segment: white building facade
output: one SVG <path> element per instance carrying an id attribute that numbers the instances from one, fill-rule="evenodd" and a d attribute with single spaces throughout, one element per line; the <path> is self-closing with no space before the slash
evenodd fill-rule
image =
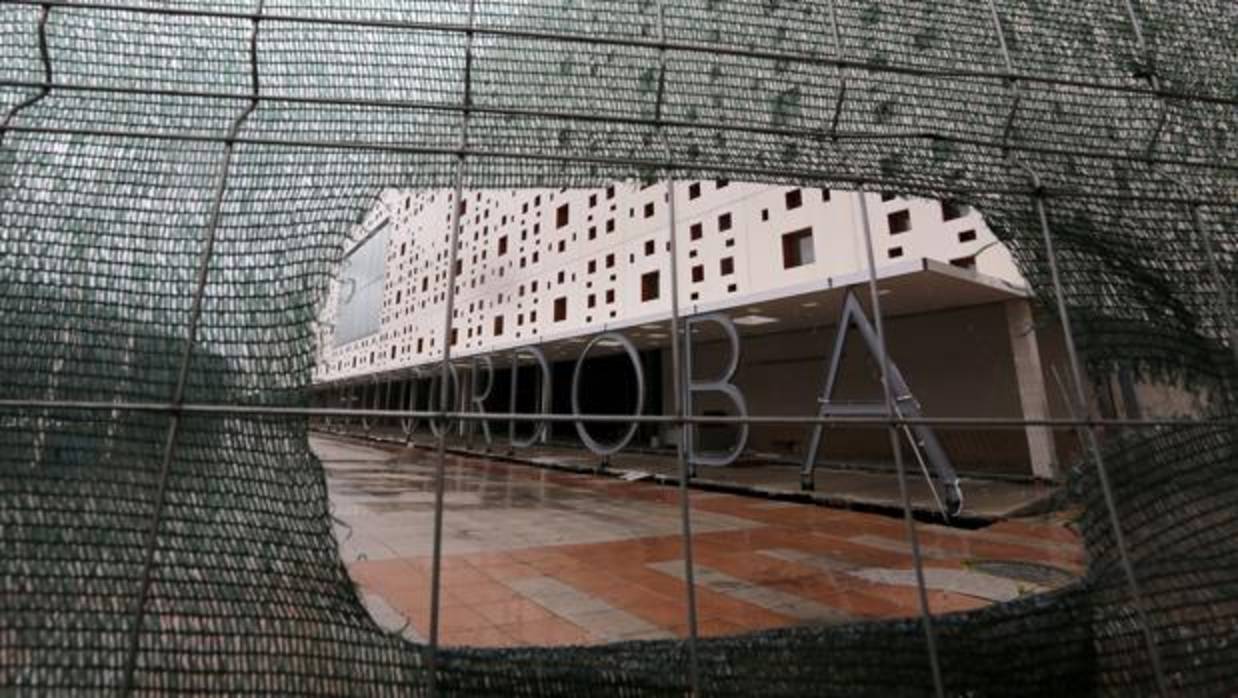
<path id="1" fill-rule="evenodd" d="M 667 318 L 671 312 L 668 193 L 665 183 L 645 187 L 621 184 L 601 190 L 516 190 L 468 192 L 465 196 L 457 264 L 453 355 L 461 357 L 639 325 Z M 868 277 L 866 253 L 855 193 L 709 181 L 675 184 L 680 306 L 682 314 L 737 307 L 824 286 L 825 281 L 858 283 Z M 326 328 L 315 379 L 329 381 L 441 360 L 449 257 L 451 191 L 387 191 L 354 235 L 354 244 L 382 225 L 386 228 L 380 330 L 341 344 L 330 330 L 340 317 L 340 294 L 357 292 L 347 284 L 336 283 L 324 317 Z M 938 202 L 868 194 L 867 201 L 878 268 L 889 274 L 925 259 L 956 265 L 1024 294 L 1026 287 L 1007 251 L 998 244 L 978 213 Z"/>
<path id="2" fill-rule="evenodd" d="M 590 337 L 606 331 L 621 331 L 643 352 L 667 353 L 672 294 L 670 236 L 674 228 L 680 315 L 723 312 L 742 329 L 748 355 L 736 383 L 750 382 L 750 414 L 814 414 L 832 330 L 844 293 L 855 288 L 867 307 L 869 268 L 860 199 L 857 193 L 722 181 L 674 182 L 674 226 L 668 185 L 624 183 L 593 190 L 486 190 L 466 192 L 459 203 L 450 190 L 386 191 L 356 230 L 324 310 L 315 382 L 323 389 L 392 378 L 442 360 L 448 281 L 455 281 L 452 357 L 463 359 L 537 345 L 554 361 L 572 361 Z M 1041 351 L 1055 352 L 1033 331 L 1025 284 L 1009 254 L 975 211 L 951 203 L 864 193 L 892 358 L 904 369 L 913 392 L 935 416 L 1006 416 L 1041 418 L 1052 412 Z M 1053 478 L 1058 456 L 1048 431 L 1029 429 L 1012 435 L 999 471 Z M 800 458 L 807 442 L 787 430 L 770 429 L 754 436 L 750 449 Z M 450 268 L 451 213 L 457 204 L 462 211 L 456 267 Z M 652 381 L 669 404 L 669 370 Z M 710 366 L 709 343 L 701 342 L 699 366 Z M 848 369 L 859 381 L 866 369 L 854 360 Z M 992 372 L 989 388 L 968 382 Z M 866 446 L 840 457 L 865 460 Z M 866 438 L 876 459 L 882 441 Z"/>

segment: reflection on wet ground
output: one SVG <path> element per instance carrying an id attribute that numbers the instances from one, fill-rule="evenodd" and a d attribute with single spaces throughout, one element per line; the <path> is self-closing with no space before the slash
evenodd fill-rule
<path id="1" fill-rule="evenodd" d="M 896 513 L 902 511 L 902 495 L 892 464 L 819 462 L 812 477 L 813 491 L 805 492 L 802 486 L 801 465 L 779 460 L 753 458 L 729 467 L 699 467 L 692 483 L 708 489 L 743 494 L 766 494 L 799 501 L 810 501 L 842 508 L 864 508 Z M 973 521 L 1003 519 L 1046 509 L 1058 491 L 1054 485 L 1006 478 L 964 477 L 960 480 L 965 504 L 962 518 Z M 630 450 L 617 453 L 606 459 L 606 470 L 614 475 L 661 480 L 664 485 L 676 483 L 680 467 L 673 451 Z M 524 447 L 508 453 L 505 459 L 585 474 L 596 472 L 603 460 L 579 445 L 556 443 Z M 907 479 L 908 495 L 916 512 L 936 515 L 941 508 L 939 493 L 916 471 Z M 372 443 L 406 444 L 406 436 L 393 426 L 373 425 L 369 428 L 337 426 L 337 434 L 360 436 Z M 489 446 L 481 439 L 449 433 L 448 449 L 458 455 L 488 458 L 487 448 L 509 449 L 498 442 Z M 437 443 L 425 432 L 412 435 L 420 443 Z"/>
<path id="2" fill-rule="evenodd" d="M 687 617 L 677 489 L 650 483 L 555 471 L 485 459 L 448 455 L 444 470 L 442 642 L 449 644 L 490 646 L 595 643 L 626 639 L 684 637 Z M 760 498 L 693 491 L 691 495 L 699 626 L 704 636 L 807 623 L 835 623 L 918 614 L 910 550 L 901 519 Z M 436 454 L 430 451 L 379 446 L 319 436 L 312 441 L 327 470 L 341 546 L 341 552 L 377 621 L 414 638 L 423 638 L 429 626 L 429 581 Z M 1005 521 L 977 531 L 924 524 L 919 525 L 931 607 L 935 613 L 970 609 L 1059 586 L 1081 573 L 1083 562 L 1079 538 L 1057 518 Z"/>

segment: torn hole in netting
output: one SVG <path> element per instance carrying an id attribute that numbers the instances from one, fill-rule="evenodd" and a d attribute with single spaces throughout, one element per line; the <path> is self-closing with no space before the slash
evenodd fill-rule
<path id="1" fill-rule="evenodd" d="M 354 101 L 381 97 L 385 67 L 409 63 L 405 47 L 426 44 L 444 58 L 415 77 L 426 97 L 466 82 L 465 32 L 438 17 L 425 42 L 401 44 L 398 10 L 394 27 L 349 35 L 392 61 L 355 62 L 381 78 L 356 91 L 315 90 L 357 83 L 296 44 L 359 57 L 363 51 L 334 51 L 331 32 L 307 37 L 299 21 L 251 18 L 252 8 L 228 6 L 221 17 L 14 4 L 4 10 L 6 41 L 3 142 L 6 412 L 6 563 L 16 592 L 6 596 L 3 682 L 21 689 L 65 691 L 391 693 L 428 683 L 421 660 L 365 619 L 331 539 L 325 476 L 307 448 L 305 415 L 246 413 L 244 407 L 309 405 L 315 309 L 344 243 L 342 231 L 380 187 L 452 186 L 459 119 L 405 118 L 408 105 L 306 104 L 304 94 Z M 1012 128 L 1023 135 L 1016 151 L 1044 180 L 1039 190 L 1001 152 L 1005 89 L 999 76 L 925 77 L 908 66 L 989 65 L 994 39 L 980 11 L 845 6 L 837 25 L 872 40 L 845 70 L 889 75 L 868 90 L 857 76 L 837 118 L 840 138 L 814 137 L 833 117 L 831 95 L 776 82 L 796 56 L 747 56 L 740 36 L 786 36 L 812 49 L 814 38 L 779 33 L 802 20 L 795 9 L 695 8 L 708 22 L 685 22 L 672 13 L 662 29 L 634 4 L 624 22 L 589 35 L 598 47 L 565 39 L 558 8 L 495 5 L 476 17 L 482 26 L 550 28 L 534 39 L 564 58 L 544 63 L 494 37 L 476 42 L 477 89 L 465 187 L 599 185 L 675 165 L 676 176 L 892 189 L 975 204 L 1012 250 L 1044 307 L 1054 308 L 1053 260 L 1089 373 L 1115 376 L 1095 412 L 1130 416 L 1125 385 L 1166 376 L 1205 397 L 1180 411 L 1208 415 L 1210 424 L 1102 429 L 1108 485 L 1087 465 L 1072 475 L 1091 561 L 1086 580 L 1066 589 L 935 620 L 943 683 L 950 692 L 1045 694 L 1060 685 L 1151 691 L 1159 679 L 1180 690 L 1207 691 L 1227 684 L 1227 649 L 1233 446 L 1232 211 L 1228 207 L 1225 126 L 1232 123 L 1232 98 L 1219 87 L 1226 60 L 1200 62 L 1185 35 L 1216 35 L 1220 21 L 1194 6 L 1154 12 L 1155 71 L 1193 106 L 1157 117 L 1155 93 L 1122 98 L 1103 84 L 1028 86 Z M 846 691 L 879 694 L 931 685 L 923 630 L 910 620 L 858 626 L 818 626 L 702 641 L 697 648 L 700 689 L 710 693 Z M 686 685 L 687 646 L 665 643 L 582 649 L 440 653 L 437 689 L 465 694 L 504 691 L 670 693 Z M 1053 74 L 1056 64 L 1095 78 L 1146 76 L 1120 10 L 1090 6 L 1002 9 L 1023 32 L 1013 51 L 1037 70 Z M 975 98 L 989 121 L 956 119 L 938 92 L 952 84 Z M 510 105 L 534 83 L 545 106 L 583 118 L 529 114 L 528 105 L 487 116 L 485 107 Z M 659 48 L 658 31 L 728 49 L 717 61 L 697 45 Z M 164 41 L 119 43 L 107 35 L 108 26 L 139 27 Z M 248 98 L 253 66 L 268 66 L 272 101 Z M 1058 254 L 1046 254 L 1034 194 L 1042 194 Z M 596 54 L 593 69 L 573 63 L 565 43 Z M 1124 521 L 1126 555 L 1118 555 L 1108 518 Z M 1164 134 L 1159 154 L 1114 145 L 1143 142 Z M 942 39 L 946 25 L 972 28 L 954 47 Z M 659 79 L 658 54 L 686 53 Z M 1127 572 L 1132 566 L 1145 602 L 1132 604 Z M 700 581 L 733 591 L 734 582 L 716 574 Z M 730 434 L 709 436 L 718 451 L 735 442 Z M 280 65 L 322 68 L 281 77 Z M 1149 633 L 1160 650 L 1159 667 L 1145 647 Z M 614 126 L 598 125 L 594 99 Z M 216 58 L 227 70 L 198 70 Z M 149 119 L 161 110 L 189 118 Z"/>

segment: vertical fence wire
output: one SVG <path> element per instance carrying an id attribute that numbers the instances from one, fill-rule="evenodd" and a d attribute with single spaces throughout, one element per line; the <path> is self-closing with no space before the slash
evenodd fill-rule
<path id="1" fill-rule="evenodd" d="M 233 163 L 235 146 L 239 132 L 258 105 L 260 90 L 257 51 L 260 24 L 266 0 L 257 0 L 256 11 L 250 19 L 249 59 L 252 96 L 245 108 L 233 121 L 224 140 L 218 180 L 213 194 L 201 251 L 198 259 L 194 292 L 191 303 L 188 327 L 170 402 L 172 406 L 162 454 L 154 506 L 144 545 L 142 575 L 138 594 L 135 599 L 123 675 L 123 693 L 132 694 L 136 689 L 136 668 L 143 622 L 154 576 L 155 552 L 166 506 L 168 481 L 182 425 L 182 414 L 178 409 L 183 402 L 203 311 L 203 302 L 225 195 Z"/>
<path id="2" fill-rule="evenodd" d="M 0 148 L 2 148 L 11 124 L 20 112 L 37 104 L 50 94 L 53 75 L 46 30 L 51 10 L 49 5 L 44 4 L 40 8 L 39 17 L 36 26 L 40 57 L 45 82 L 36 93 L 17 103 L 10 108 L 0 123 Z M 36 419 L 34 459 L 37 463 L 41 458 L 41 443 L 46 440 L 47 427 L 51 419 L 51 409 L 43 409 Z M 53 375 L 47 393 L 48 398 L 54 399 L 56 380 Z M 9 201 L 6 196 L 0 203 L 0 207 Z M 0 183 L 4 179 L 3 172 L 0 172 Z M 0 208 L 1 215 L 4 208 Z"/>
<path id="3" fill-rule="evenodd" d="M 894 459 L 905 527 L 911 550 L 916 581 L 918 603 L 935 694 L 939 698 L 945 698 L 936 634 L 927 593 L 922 555 L 908 487 L 900 433 L 893 420 L 900 414 L 896 402 L 904 396 L 894 396 L 891 378 L 892 371 L 879 295 L 878 278 L 865 187 L 861 186 L 855 194 L 858 206 L 865 243 L 868 271 L 868 288 L 877 337 L 880 371 L 887 417 L 891 420 L 887 428 Z"/>
<path id="4" fill-rule="evenodd" d="M 673 405 L 679 436 L 677 442 L 678 496 L 684 564 L 688 633 L 688 662 L 689 684 L 693 695 L 700 695 L 698 647 L 698 620 L 691 518 L 691 509 L 689 481 L 692 476 L 691 425 L 684 420 L 686 406 L 690 404 L 688 397 L 688 383 L 691 379 L 685 368 L 681 318 L 679 312 L 678 266 L 677 261 L 677 234 L 674 179 L 667 176 L 669 234 L 669 264 L 671 285 L 672 313 L 671 317 Z"/>
<path id="5" fill-rule="evenodd" d="M 50 94 L 53 77 L 52 65 L 50 59 L 46 30 L 51 8 L 45 4 L 41 6 L 36 30 L 39 44 L 40 57 L 44 75 L 44 83 L 36 93 L 17 103 L 6 113 L 4 119 L 0 123 L 0 146 L 3 146 L 5 136 L 9 132 L 12 121 L 22 111 L 36 104 Z"/>
<path id="6" fill-rule="evenodd" d="M 1222 274 L 1217 261 L 1215 246 L 1212 237 L 1199 212 L 1200 205 L 1179 180 L 1164 177 L 1167 184 L 1181 191 L 1187 201 L 1185 205 L 1204 258 L 1220 297 L 1220 314 L 1224 323 L 1228 326 L 1230 347 L 1236 364 L 1238 364 L 1238 320 L 1235 316 L 1233 292 L 1233 282 Z M 1144 149 L 1144 158 L 1149 168 L 1155 170 L 1161 166 L 1154 156 L 1168 118 L 1170 107 L 1163 91 L 1163 86 L 1135 4 L 1135 0 L 1122 0 L 1142 64 L 1143 77 L 1152 89 L 1159 107 L 1157 121 Z"/>
<path id="7" fill-rule="evenodd" d="M 689 481 L 692 474 L 690 427 L 684 420 L 685 408 L 689 403 L 688 382 L 691 378 L 684 369 L 683 342 L 679 303 L 678 252 L 675 183 L 672 166 L 674 160 L 672 148 L 662 124 L 665 96 L 667 65 L 665 4 L 659 0 L 656 5 L 658 36 L 661 43 L 658 52 L 659 69 L 655 110 L 656 133 L 667 156 L 667 164 L 664 171 L 667 199 L 668 243 L 668 260 L 671 302 L 671 351 L 674 424 L 679 433 L 677 441 L 678 497 L 683 556 L 688 636 L 687 640 L 688 660 L 687 665 L 688 683 L 691 695 L 700 696 L 698 645 L 699 636 L 691 516 Z"/>
<path id="8" fill-rule="evenodd" d="M 1084 374 L 1072 329 L 1072 324 L 1060 275 L 1057 256 L 1050 225 L 1043 182 L 1039 174 L 1020 160 L 1016 153 L 1004 148 L 1007 160 L 1013 168 L 1024 171 L 1032 186 L 1032 201 L 1050 274 L 1052 291 L 1065 346 L 1072 385 L 1070 398 L 1067 403 L 1074 418 L 1083 415 L 1094 416 L 1084 388 Z M 1116 547 L 1159 694 L 1164 697 L 1170 695 L 1160 655 L 1148 616 L 1146 603 L 1129 553 L 1111 484 L 1095 426 L 1084 426 L 1078 430 L 1087 451 L 1094 461 Z M 1014 64 L 1000 14 L 994 0 L 987 0 L 994 31 L 1005 67 L 1013 73 Z M 1021 103 L 1017 81 L 1011 79 L 1008 83 L 1012 96 L 1012 105 L 1003 140 L 1015 138 L 1015 119 Z M 1133 6 L 1125 0 L 1140 51 L 1146 53 L 1146 48 Z M 1147 152 L 1152 150 L 1163 126 L 1166 110 L 1163 109 Z"/>
<path id="9" fill-rule="evenodd" d="M 1095 426 L 1080 427 L 1087 450 L 1094 460 L 1116 546 L 1127 583 L 1130 589 L 1135 612 L 1144 637 L 1145 645 L 1160 695 L 1166 697 L 1170 695 L 1162 666 L 1160 655 L 1147 613 L 1146 605 L 1133 564 L 1130 559 L 1121 522 Z M 1044 197 L 1040 190 L 1040 179 L 1035 172 L 1028 170 L 1038 192 L 1032 196 L 1038 222 L 1041 230 L 1045 252 L 1049 266 L 1055 303 L 1064 337 L 1073 388 L 1071 411 L 1074 415 L 1089 414 L 1092 410 L 1083 387 L 1083 370 L 1072 334 L 1072 325 L 1061 281 Z"/>
<path id="10" fill-rule="evenodd" d="M 459 150 L 457 156 L 449 242 L 447 277 L 448 282 L 444 316 L 443 350 L 440 371 L 439 412 L 443 415 L 441 428 L 437 435 L 437 454 L 434 477 L 434 497 L 431 565 L 431 587 L 429 635 L 426 648 L 430 697 L 438 696 L 437 667 L 437 655 L 440 626 L 442 547 L 445 489 L 446 443 L 449 426 L 445 417 L 449 410 L 450 401 L 448 384 L 451 380 L 451 352 L 459 237 L 462 223 L 464 184 L 472 93 L 473 27 L 475 19 L 475 0 L 467 0 L 467 16 L 468 30 L 465 35 L 463 87 Z"/>
<path id="11" fill-rule="evenodd" d="M 922 555 L 908 487 L 900 433 L 893 419 L 901 418 L 891 380 L 892 368 L 886 338 L 878 284 L 878 275 L 864 183 L 859 183 L 855 195 L 865 246 L 868 277 L 867 281 L 876 330 L 883 398 L 888 421 L 887 430 L 894 460 L 906 533 L 911 550 L 916 584 L 918 608 L 924 634 L 925 645 L 934 692 L 937 698 L 945 698 L 945 690 L 935 629 L 927 592 Z M 846 97 L 846 79 L 842 68 L 838 71 L 839 91 L 830 126 L 830 138 L 835 139 Z M 845 60 L 846 53 L 835 1 L 830 2 L 830 19 L 837 60 Z"/>
<path id="12" fill-rule="evenodd" d="M 1208 267 L 1220 296 L 1222 322 L 1228 327 L 1228 338 L 1236 369 L 1238 369 L 1238 312 L 1235 308 L 1238 303 L 1235 299 L 1235 292 L 1238 288 L 1238 284 L 1235 280 L 1225 276 L 1221 270 L 1217 257 L 1216 243 L 1208 227 L 1200 214 L 1200 204 L 1194 203 L 1188 206 L 1193 227 Z"/>

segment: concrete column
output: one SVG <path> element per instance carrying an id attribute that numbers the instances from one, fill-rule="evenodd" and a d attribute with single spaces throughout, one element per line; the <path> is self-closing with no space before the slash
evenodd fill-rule
<path id="1" fill-rule="evenodd" d="M 1043 375 L 1042 364 L 1030 304 L 1026 299 L 1017 299 L 1005 303 L 1008 330 L 1012 351 L 1012 356 L 1023 419 L 1046 419 L 1050 417 L 1049 402 Z M 1058 480 L 1058 470 L 1055 455 L 1054 437 L 1051 429 L 1046 427 L 1030 426 L 1024 428 L 1033 475 L 1038 479 Z"/>

